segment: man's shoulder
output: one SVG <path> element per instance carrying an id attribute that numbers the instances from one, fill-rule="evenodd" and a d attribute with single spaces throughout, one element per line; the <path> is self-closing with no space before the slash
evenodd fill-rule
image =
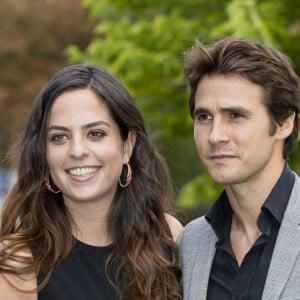
<path id="1" fill-rule="evenodd" d="M 205 217 L 206 216 L 201 216 L 191 221 L 185 225 L 184 230 L 184 231 L 188 232 L 193 231 L 200 231 L 200 232 L 210 226 Z"/>
<path id="2" fill-rule="evenodd" d="M 213 232 L 213 231 L 210 225 L 207 221 L 204 216 L 195 219 L 191 221 L 186 225 L 184 227 L 178 240 L 179 244 L 188 242 L 186 241 L 190 239 L 192 243 L 197 241 L 201 236 L 209 231 L 209 232 Z"/>
<path id="3" fill-rule="evenodd" d="M 295 180 L 292 190 L 290 198 L 295 198 L 299 200 L 296 202 L 299 202 L 300 193 L 300 178 L 298 174 L 294 172 L 293 172 L 295 176 Z M 300 204 L 300 203 L 297 203 L 299 204 Z"/>
<path id="4" fill-rule="evenodd" d="M 300 221 L 300 177 L 295 173 L 294 172 L 295 177 L 295 181 L 291 192 L 286 210 L 284 215 L 284 219 L 282 220 L 291 220 L 289 219 L 297 220 L 296 222 Z"/>
<path id="5" fill-rule="evenodd" d="M 293 172 L 295 176 L 295 184 L 300 185 L 300 179 L 299 175 L 295 172 Z"/>

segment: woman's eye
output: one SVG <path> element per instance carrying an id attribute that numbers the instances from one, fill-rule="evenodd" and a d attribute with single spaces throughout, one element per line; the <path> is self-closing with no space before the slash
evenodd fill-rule
<path id="1" fill-rule="evenodd" d="M 89 136 L 93 138 L 100 138 L 104 136 L 106 134 L 102 131 L 101 131 L 95 130 L 97 131 L 93 131 L 89 132 Z"/>
<path id="2" fill-rule="evenodd" d="M 62 143 L 69 138 L 64 134 L 56 134 L 51 137 L 51 141 L 55 143 Z"/>

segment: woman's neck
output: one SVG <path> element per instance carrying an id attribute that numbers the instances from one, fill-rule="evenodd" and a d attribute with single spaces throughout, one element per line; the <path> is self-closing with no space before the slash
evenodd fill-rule
<path id="1" fill-rule="evenodd" d="M 111 244 L 111 240 L 108 235 L 107 228 L 107 220 L 108 210 L 102 207 L 88 206 L 83 204 L 76 206 L 77 205 L 68 206 L 67 208 L 72 216 L 73 222 L 73 227 L 72 231 L 75 238 L 87 244 L 94 246 L 106 246 Z"/>

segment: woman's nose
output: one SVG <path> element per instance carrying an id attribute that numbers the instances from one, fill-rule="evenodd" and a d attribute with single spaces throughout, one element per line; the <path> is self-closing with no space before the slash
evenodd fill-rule
<path id="1" fill-rule="evenodd" d="M 70 144 L 69 153 L 72 157 L 79 158 L 83 156 L 88 154 L 88 150 L 87 146 L 85 142 L 82 138 L 76 138 L 72 139 Z"/>

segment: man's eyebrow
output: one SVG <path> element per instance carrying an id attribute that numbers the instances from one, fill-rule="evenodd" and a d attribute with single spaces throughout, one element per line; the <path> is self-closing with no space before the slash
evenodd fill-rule
<path id="1" fill-rule="evenodd" d="M 250 115 L 252 114 L 249 110 L 244 107 L 240 106 L 227 106 L 229 107 L 224 107 L 220 109 L 221 113 L 237 113 L 245 115 Z M 197 107 L 199 108 L 195 108 L 194 113 L 194 117 L 198 116 L 200 114 L 209 114 L 211 113 L 208 109 L 201 107 Z"/>
<path id="2" fill-rule="evenodd" d="M 202 107 L 197 107 L 199 108 L 195 108 L 194 112 L 193 116 L 194 114 L 194 117 L 200 114 L 204 114 L 202 113 L 207 114 L 211 112 L 209 110 Z"/>
<path id="3" fill-rule="evenodd" d="M 244 107 L 240 106 L 228 106 L 230 107 L 226 107 L 219 109 L 222 111 L 220 112 L 229 113 L 227 112 L 232 113 L 237 113 L 245 115 L 249 115 L 252 114 L 249 110 Z"/>
<path id="4" fill-rule="evenodd" d="M 82 129 L 89 129 L 100 125 L 104 125 L 108 127 L 110 127 L 109 123 L 108 123 L 104 121 L 95 121 L 97 122 L 93 122 L 85 124 L 82 127 Z M 49 126 L 48 130 L 54 130 L 65 131 L 69 131 L 69 129 L 67 127 L 58 125 L 52 125 L 50 126 Z"/>

